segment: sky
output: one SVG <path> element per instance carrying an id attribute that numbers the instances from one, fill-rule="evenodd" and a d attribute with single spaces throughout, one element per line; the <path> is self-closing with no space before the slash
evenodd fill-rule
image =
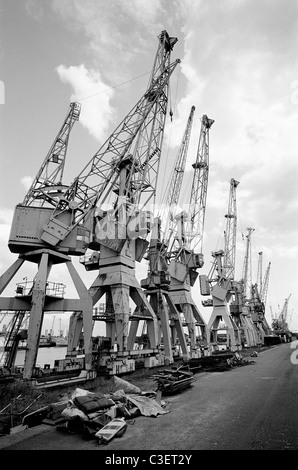
<path id="1" fill-rule="evenodd" d="M 215 121 L 210 131 L 210 161 L 203 249 L 205 264 L 199 273 L 208 274 L 213 259 L 210 252 L 222 248 L 231 177 L 240 182 L 237 188 L 237 234 L 235 279 L 242 278 L 247 228 L 254 228 L 251 239 L 252 281 L 256 282 L 259 251 L 263 253 L 263 275 L 270 261 L 271 265 L 266 306 L 266 318 L 271 324 L 271 308 L 275 316 L 289 296 L 288 317 L 292 331 L 298 331 L 297 261 L 298 257 L 298 169 L 297 158 L 298 94 L 297 41 L 298 3 L 294 0 L 161 0 L 0 0 L 0 275 L 8 269 L 17 257 L 7 246 L 15 206 L 22 201 L 62 124 L 72 100 L 80 101 L 82 108 L 80 118 L 71 133 L 64 177 L 67 184 L 71 183 L 146 90 L 158 44 L 158 37 L 163 29 L 178 39 L 171 56 L 172 60 L 181 59 L 171 78 L 169 103 L 173 111 L 173 120 L 167 119 L 159 178 L 160 187 L 164 187 L 180 145 L 192 104 L 196 109 L 185 174 L 185 188 L 191 180 L 191 163 L 195 160 L 201 117 L 205 114 Z M 14 295 L 15 285 L 25 277 L 32 279 L 35 273 L 35 266 L 25 264 L 2 295 Z M 212 309 L 202 307 L 198 281 L 191 293 L 207 323 Z M 75 295 L 66 271 L 59 267 L 54 280 L 65 283 L 69 298 Z M 96 273 L 86 271 L 76 258 L 74 263 L 88 288 L 93 281 Z M 138 281 L 145 276 L 147 268 L 144 262 L 136 267 Z M 46 317 L 43 325 L 48 328 L 53 320 Z M 67 319 L 64 314 L 62 320 L 63 328 Z"/>

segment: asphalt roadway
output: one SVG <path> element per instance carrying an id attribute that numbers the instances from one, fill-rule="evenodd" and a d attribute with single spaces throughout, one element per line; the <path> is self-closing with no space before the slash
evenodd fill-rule
<path id="1" fill-rule="evenodd" d="M 191 387 L 177 395 L 163 398 L 167 403 L 166 409 L 169 413 L 155 417 L 138 416 L 132 424 L 128 424 L 126 431 L 121 438 L 115 438 L 107 445 L 99 445 L 97 439 L 87 440 L 82 434 L 70 434 L 59 431 L 54 426 L 42 425 L 24 431 L 20 433 L 0 438 L 0 450 L 95 450 L 99 452 L 108 452 L 115 456 L 123 451 L 134 456 L 134 452 L 145 450 L 158 455 L 158 452 L 168 452 L 171 461 L 175 455 L 185 456 L 196 450 L 298 450 L 298 366 L 296 356 L 295 343 L 288 343 L 273 347 L 260 353 L 258 357 L 250 358 L 255 364 L 236 367 L 229 371 L 201 373 L 196 374 Z M 178 463 L 170 461 L 161 463 Z"/>

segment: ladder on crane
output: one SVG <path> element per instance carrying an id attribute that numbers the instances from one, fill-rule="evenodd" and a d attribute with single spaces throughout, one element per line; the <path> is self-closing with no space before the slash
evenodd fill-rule
<path id="1" fill-rule="evenodd" d="M 24 321 L 27 311 L 19 311 L 15 313 L 10 329 L 5 339 L 4 353 L 2 360 L 5 368 L 11 369 L 14 365 L 17 353 L 19 342 L 23 340 L 27 339 L 27 330 L 21 330 L 21 327 Z"/>

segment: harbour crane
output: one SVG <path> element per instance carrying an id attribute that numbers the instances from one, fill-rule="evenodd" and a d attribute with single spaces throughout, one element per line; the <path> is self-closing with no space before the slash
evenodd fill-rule
<path id="1" fill-rule="evenodd" d="M 272 306 L 270 304 L 271 317 L 272 323 L 275 319 L 276 321 L 276 317 L 273 312 Z"/>
<path id="2" fill-rule="evenodd" d="M 264 312 L 266 308 L 266 306 L 267 297 L 268 291 L 269 281 L 271 265 L 271 262 L 269 262 L 265 272 L 264 278 L 262 283 L 262 287 L 260 295 L 262 301 L 264 305 Z M 270 329 L 270 328 L 266 319 L 265 317 L 266 324 L 266 328 L 267 330 Z"/>
<path id="3" fill-rule="evenodd" d="M 233 281 L 233 291 L 232 300 L 230 303 L 230 312 L 235 321 L 240 331 L 242 345 L 246 345 L 248 347 L 256 346 L 258 343 L 258 335 L 249 310 L 247 302 L 251 294 L 251 235 L 254 230 L 252 227 L 247 228 L 246 243 L 246 247 L 243 268 L 243 275 L 241 281 Z"/>
<path id="4" fill-rule="evenodd" d="M 257 282 L 251 285 L 251 296 L 248 302 L 248 307 L 259 338 L 259 343 L 264 343 L 264 336 L 269 335 L 271 331 L 270 327 L 266 319 L 265 314 L 265 310 L 268 288 L 270 271 L 271 265 L 270 261 L 268 265 L 263 279 L 261 280 L 262 266 L 261 268 L 262 258 L 262 251 L 259 254 L 259 259 L 258 278 Z"/>
<path id="5" fill-rule="evenodd" d="M 148 88 L 141 99 L 84 169 L 77 179 L 77 184 L 73 189 L 80 206 L 81 193 L 88 194 L 88 201 L 81 205 L 85 220 L 96 220 L 89 247 L 93 252 L 89 260 L 84 261 L 86 269 L 98 269 L 98 275 L 88 290 L 95 306 L 104 294 L 106 298 L 106 317 L 110 318 L 106 323 L 107 336 L 111 341 L 111 346 L 114 350 L 112 361 L 109 350 L 101 354 L 100 365 L 107 366 L 109 373 L 129 371 L 135 366 L 135 344 L 139 323 L 144 320 L 147 324 L 149 346 L 142 353 L 145 358 L 145 365 L 154 365 L 163 360 L 160 350 L 158 321 L 162 323 L 164 337 L 167 337 L 164 314 L 159 319 L 154 310 L 157 306 L 150 304 L 135 276 L 135 262 L 141 262 L 148 246 L 147 236 L 151 229 L 151 213 L 148 209 L 155 201 L 157 181 L 168 105 L 168 96 L 169 80 L 176 66 L 180 63 L 179 59 L 171 63 L 170 55 L 177 38 L 170 37 L 166 31 L 162 31 Z M 137 307 L 130 315 L 130 298 Z M 112 209 L 106 209 L 105 205 L 108 200 Z M 82 216 L 78 213 L 76 223 Z"/>
<path id="6" fill-rule="evenodd" d="M 253 283 L 251 287 L 252 294 L 250 299 L 248 303 L 249 309 L 250 309 L 253 321 L 257 328 L 259 335 L 261 344 L 264 342 L 264 336 L 270 334 L 270 328 L 265 317 L 265 307 L 264 303 L 261 299 L 257 283 Z"/>
<path id="7" fill-rule="evenodd" d="M 232 178 L 230 184 L 228 211 L 226 215 L 226 229 L 224 233 L 224 251 L 222 249 L 212 253 L 214 260 L 209 274 L 200 276 L 201 295 L 211 295 L 213 309 L 207 325 L 207 343 L 210 349 L 218 347 L 218 330 L 224 327 L 220 327 L 220 321 L 224 323 L 226 331 L 226 347 L 232 350 L 241 349 L 241 343 L 240 332 L 229 310 L 229 302 L 232 296 L 235 267 L 236 238 L 237 222 L 236 189 L 239 184 L 239 182 Z"/>
<path id="8" fill-rule="evenodd" d="M 65 263 L 71 266 L 71 259 L 67 253 L 84 253 L 81 233 L 77 230 L 67 244 L 62 245 L 60 250 L 51 251 L 50 246 L 41 239 L 43 225 L 66 190 L 62 180 L 70 134 L 75 122 L 78 121 L 81 107 L 77 102 L 72 102 L 61 127 L 48 152 L 22 203 L 18 204 L 15 209 L 8 242 L 8 247 L 12 253 L 18 253 L 19 257 L 0 278 L 0 295 L 26 261 L 34 263 L 38 266 L 38 271 L 35 277 L 30 290 L 27 289 L 27 281 L 23 286 L 19 283 L 16 290 L 16 297 L 0 297 L 0 310 L 7 310 L 14 311 L 16 317 L 8 337 L 8 342 L 5 347 L 8 356 L 11 351 L 12 357 L 7 358 L 7 363 L 13 364 L 15 341 L 25 313 L 29 314 L 28 337 L 27 341 L 28 345 L 26 352 L 24 366 L 24 378 L 31 379 L 35 365 L 44 312 L 48 310 L 82 310 L 81 306 L 71 302 L 72 306 L 67 305 L 64 299 L 46 295 L 46 283 L 52 266 L 59 263 Z"/>
<path id="9" fill-rule="evenodd" d="M 267 293 L 268 292 L 269 278 L 271 265 L 270 261 L 268 265 L 265 272 L 264 278 L 262 277 L 263 275 L 263 271 L 262 267 L 263 263 L 263 252 L 259 252 L 258 268 L 257 275 L 257 286 L 261 301 L 266 305 Z"/>
<path id="10" fill-rule="evenodd" d="M 287 322 L 288 310 L 288 304 L 292 294 L 290 294 L 285 300 L 284 304 L 278 317 L 278 321 L 280 321 Z"/>
<path id="11" fill-rule="evenodd" d="M 56 206 L 58 200 L 67 188 L 67 186 L 63 185 L 63 177 L 70 133 L 76 121 L 78 121 L 80 116 L 81 106 L 78 102 L 72 102 L 66 118 L 45 159 L 31 185 L 22 203 L 23 207 L 37 206 L 41 207 L 45 206 L 52 207 Z M 14 242 L 10 241 L 10 248 L 12 249 Z"/>
<path id="12" fill-rule="evenodd" d="M 85 227 L 89 220 L 92 227 L 96 208 L 104 205 L 113 190 L 119 191 L 118 182 L 120 173 L 127 173 L 124 184 L 127 188 L 128 196 L 133 199 L 128 190 L 133 191 L 134 202 L 139 208 L 145 206 L 156 193 L 156 185 L 164 127 L 164 120 L 167 112 L 169 79 L 180 59 L 170 63 L 170 53 L 177 39 L 170 37 L 164 30 L 159 37 L 159 46 L 154 64 L 154 69 L 149 86 L 145 93 L 87 164 L 64 194 L 64 198 L 60 200 L 44 228 L 42 239 L 53 246 L 61 243 L 83 221 Z M 124 242 L 119 242 L 119 249 L 123 247 Z M 69 216 L 67 221 L 63 220 L 67 213 Z M 97 217 L 102 218 L 101 214 L 97 211 Z M 116 197 L 118 204 L 121 197 Z M 135 216 L 134 212 L 129 218 Z"/>
<path id="13" fill-rule="evenodd" d="M 197 341 L 196 326 L 199 325 L 201 335 L 200 340 L 205 335 L 205 324 L 191 296 L 190 287 L 194 284 L 197 274 L 194 270 L 203 263 L 202 246 L 202 239 L 207 189 L 209 157 L 209 130 L 214 121 L 203 115 L 196 160 L 193 166 L 194 170 L 190 201 L 190 223 L 187 230 L 187 219 L 183 216 L 176 214 L 182 185 L 195 107 L 192 105 L 183 138 L 176 159 L 172 174 L 170 176 L 168 190 L 163 194 L 167 209 L 162 218 L 157 216 L 155 228 L 152 232 L 147 258 L 149 261 L 147 278 L 141 281 L 141 285 L 146 289 L 147 295 L 153 298 L 158 295 L 162 295 L 169 310 L 172 335 L 172 347 L 176 344 L 177 333 L 184 358 L 185 350 L 184 339 L 182 340 L 180 321 L 177 321 L 177 311 L 187 326 L 190 340 L 190 357 L 199 357 L 201 353 L 200 345 Z M 193 248 L 200 242 L 201 253 L 196 254 Z M 177 278 L 176 269 L 184 268 L 182 277 Z M 166 348 L 170 350 L 170 339 Z M 177 228 L 177 218 L 180 223 Z"/>
<path id="14" fill-rule="evenodd" d="M 115 334 L 121 350 L 127 349 L 124 344 L 128 326 L 126 321 L 129 310 L 123 300 L 129 288 L 136 291 L 139 304 L 147 304 L 135 283 L 132 255 L 141 260 L 145 244 L 143 237 L 135 237 L 137 227 L 145 219 L 143 233 L 148 234 L 148 221 L 139 208 L 142 202 L 143 207 L 155 194 L 165 118 L 167 111 L 169 79 L 180 59 L 170 63 L 170 53 L 177 40 L 163 31 L 159 37 L 159 46 L 150 83 L 145 93 L 99 150 L 70 185 L 56 197 L 51 199 L 51 208 L 44 206 L 38 208 L 26 205 L 17 205 L 9 239 L 9 247 L 12 252 L 20 253 L 19 259 L 0 277 L 0 293 L 4 289 L 26 259 L 38 263 L 38 272 L 35 277 L 29 310 L 31 311 L 28 334 L 28 348 L 25 359 L 24 378 L 31 378 L 36 358 L 43 316 L 45 309 L 53 311 L 70 311 L 74 312 L 69 330 L 67 357 L 77 356 L 76 350 L 82 328 L 84 335 L 85 369 L 90 372 L 92 368 L 92 316 L 93 306 L 102 294 L 102 286 L 94 285 L 88 290 L 72 264 L 70 255 L 80 256 L 85 255 L 87 248 L 100 249 L 101 267 L 104 272 L 100 272 L 98 279 L 109 278 L 109 266 L 115 271 L 114 279 L 107 287 L 125 285 L 126 291 L 119 294 L 117 286 L 113 292 L 114 304 L 118 310 L 115 314 L 116 321 Z M 51 268 L 54 263 L 65 263 L 79 295 L 79 299 L 51 299 L 45 294 L 47 278 Z M 152 309 L 146 305 L 151 322 L 150 331 L 152 343 L 156 346 L 156 318 Z M 112 214 L 103 211 L 104 205 L 113 193 L 118 193 Z M 123 231 L 130 221 L 132 234 L 129 240 Z M 62 129 L 55 142 L 68 136 Z M 20 310 L 20 299 L 15 299 L 15 310 Z M 26 200 L 26 204 L 41 193 L 34 191 L 33 198 Z M 39 176 L 36 180 L 38 189 L 42 186 Z M 1 299 L 2 306 L 7 304 L 7 299 Z M 43 196 L 49 202 L 47 190 Z M 72 106 L 72 112 L 77 114 L 77 109 Z M 111 229 L 117 229 L 117 233 L 110 233 Z M 53 145 L 56 155 L 57 146 Z M 47 162 L 53 157 L 48 155 Z M 54 179 L 58 181 L 58 172 Z M 123 327 L 123 315 L 126 319 Z M 22 307 L 29 307 L 22 302 Z"/>
<path id="15" fill-rule="evenodd" d="M 169 262 L 169 273 L 171 277 L 170 290 L 170 296 L 177 309 L 183 314 L 189 332 L 191 355 L 193 357 L 201 357 L 201 350 L 207 347 L 206 324 L 197 306 L 192 297 L 191 289 L 195 284 L 198 274 L 197 269 L 201 268 L 204 264 L 203 245 L 203 240 L 209 170 L 209 132 L 214 122 L 215 121 L 204 114 L 201 120 L 201 126 L 197 149 L 196 160 L 193 164 L 193 174 L 189 204 L 188 209 L 188 214 L 184 211 L 176 215 L 176 233 L 173 238 L 173 242 L 169 247 L 167 254 Z M 196 326 L 198 330 L 198 336 L 196 330 Z"/>
<path id="16" fill-rule="evenodd" d="M 256 229 L 249 227 L 247 228 L 246 243 L 246 249 L 243 267 L 243 277 L 242 275 L 243 283 L 243 296 L 246 300 L 250 299 L 251 295 L 252 276 L 251 261 L 251 236 L 253 232 Z"/>
<path id="17" fill-rule="evenodd" d="M 290 328 L 290 324 L 291 325 L 294 313 L 294 309 L 292 309 L 290 317 L 288 323 L 289 328 Z"/>
<path id="18" fill-rule="evenodd" d="M 52 323 L 50 330 L 50 336 L 54 336 L 54 328 L 55 320 L 56 316 L 54 314 L 53 318 Z"/>
<path id="19" fill-rule="evenodd" d="M 177 334 L 183 357 L 186 361 L 189 356 L 186 342 L 180 315 L 169 295 L 169 288 L 171 281 L 171 277 L 168 271 L 167 251 L 175 232 L 175 213 L 177 209 L 188 151 L 189 143 L 193 121 L 195 106 L 192 106 L 190 112 L 172 173 L 170 177 L 170 182 L 168 190 L 165 195 L 167 211 L 164 215 L 166 220 L 163 238 L 161 228 L 162 223 L 160 215 L 156 218 L 155 223 L 146 257 L 148 261 L 148 271 L 147 278 L 141 280 L 141 285 L 163 324 L 163 341 L 166 359 L 170 362 L 173 362 L 173 352 L 176 342 L 176 334 Z"/>
<path id="20" fill-rule="evenodd" d="M 262 285 L 261 294 L 260 292 L 262 302 L 264 303 L 264 306 L 266 306 L 267 296 L 268 292 L 269 280 L 271 266 L 271 262 L 269 262 L 265 273 Z"/>
<path id="21" fill-rule="evenodd" d="M 164 229 L 164 238 L 163 242 L 167 248 L 170 244 L 174 237 L 176 228 L 175 218 L 178 204 L 183 181 L 190 140 L 194 117 L 195 106 L 192 106 L 190 112 L 180 147 L 176 159 L 172 174 L 170 177 L 170 181 L 169 188 L 165 196 L 167 209 L 166 218 L 167 222 Z"/>
<path id="22" fill-rule="evenodd" d="M 282 308 L 278 316 L 272 323 L 272 328 L 275 333 L 276 334 L 280 336 L 285 342 L 287 342 L 291 340 L 291 334 L 289 328 L 287 319 L 288 315 L 288 304 L 292 294 L 290 294 L 285 300 Z"/>

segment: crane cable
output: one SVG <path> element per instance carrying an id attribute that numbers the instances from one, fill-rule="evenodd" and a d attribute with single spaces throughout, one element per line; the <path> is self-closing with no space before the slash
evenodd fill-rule
<path id="1" fill-rule="evenodd" d="M 117 85 L 108 87 L 103 90 L 99 91 L 87 96 L 80 99 L 76 99 L 76 101 L 80 101 L 79 102 L 90 98 L 96 95 L 104 93 L 111 89 L 114 89 L 131 82 L 137 79 L 147 75 L 151 73 L 151 71 L 150 71 L 133 78 L 127 81 L 120 83 Z"/>

